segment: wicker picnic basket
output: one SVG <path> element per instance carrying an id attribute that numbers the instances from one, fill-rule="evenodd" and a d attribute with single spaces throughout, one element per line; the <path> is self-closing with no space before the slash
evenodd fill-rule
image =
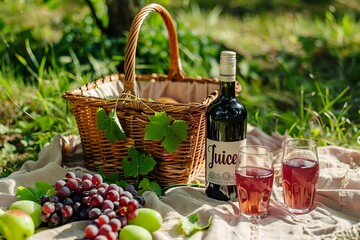
<path id="1" fill-rule="evenodd" d="M 168 11 L 159 4 L 149 4 L 142 8 L 134 19 L 128 37 L 126 48 L 124 68 L 125 74 L 113 74 L 100 79 L 74 90 L 65 92 L 62 97 L 70 102 L 78 127 L 83 149 L 85 167 L 96 172 L 101 166 L 106 174 L 115 173 L 123 174 L 121 163 L 123 158 L 128 158 L 128 148 L 133 147 L 151 155 L 157 162 L 156 166 L 147 177 L 158 182 L 162 186 L 174 184 L 191 182 L 203 171 L 204 167 L 206 132 L 205 126 L 206 122 L 205 115 L 207 107 L 218 97 L 218 80 L 214 78 L 197 77 L 193 78 L 186 77 L 180 62 L 177 36 L 173 21 Z M 160 14 L 167 28 L 169 40 L 170 68 L 168 75 L 151 74 L 147 75 L 135 75 L 135 66 L 136 49 L 140 28 L 144 20 L 152 11 Z M 148 116 L 155 112 L 165 111 L 172 120 L 183 119 L 189 126 L 187 140 L 182 141 L 176 151 L 170 154 L 161 145 L 161 141 L 154 141 L 144 140 L 145 126 L 149 121 Z M 98 129 L 96 116 L 98 108 L 103 108 L 108 112 L 116 107 L 117 115 L 127 137 L 125 141 L 121 140 L 112 143 L 104 137 L 104 132 Z M 161 102 L 156 100 L 161 98 L 168 98 L 175 99 L 177 103 Z"/>

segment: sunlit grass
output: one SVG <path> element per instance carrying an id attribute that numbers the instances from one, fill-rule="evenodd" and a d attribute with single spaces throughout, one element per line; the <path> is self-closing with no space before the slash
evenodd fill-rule
<path id="1" fill-rule="evenodd" d="M 219 6 L 205 11 L 194 4 L 191 11 L 180 11 L 177 16 L 180 21 L 185 22 L 190 29 L 201 35 L 209 35 L 218 42 L 222 43 L 227 48 L 236 50 L 242 57 L 239 64 L 240 78 L 243 89 L 239 96 L 245 103 L 249 111 L 249 122 L 261 128 L 269 133 L 274 132 L 285 133 L 295 137 L 313 138 L 323 145 L 331 144 L 360 148 L 359 135 L 359 106 L 357 78 L 349 74 L 353 68 L 359 67 L 358 57 L 348 55 L 359 51 L 360 25 L 352 13 L 337 17 L 329 10 L 323 15 L 312 15 L 302 12 L 276 12 L 276 18 L 273 12 L 260 11 L 256 13 L 239 16 L 230 15 Z M 345 62 L 353 62 L 349 65 Z"/>

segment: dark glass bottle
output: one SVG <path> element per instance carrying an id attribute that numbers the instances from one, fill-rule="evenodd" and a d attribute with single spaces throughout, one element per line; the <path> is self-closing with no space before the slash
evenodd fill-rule
<path id="1" fill-rule="evenodd" d="M 221 51 L 219 79 L 220 83 L 220 92 L 219 97 L 216 102 L 209 107 L 206 115 L 207 119 L 206 125 L 207 129 L 206 154 L 206 193 L 208 197 L 224 201 L 235 200 L 237 196 L 235 177 L 235 166 L 238 155 L 238 150 L 240 146 L 245 145 L 246 141 L 247 121 L 247 112 L 245 107 L 236 97 L 235 86 L 236 88 L 236 53 L 231 51 Z"/>

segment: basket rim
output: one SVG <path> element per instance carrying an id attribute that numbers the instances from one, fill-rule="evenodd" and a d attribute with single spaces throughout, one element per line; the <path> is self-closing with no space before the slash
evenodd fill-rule
<path id="1" fill-rule="evenodd" d="M 83 95 L 84 92 L 95 89 L 99 86 L 103 84 L 114 82 L 124 82 L 125 74 L 121 73 L 114 73 L 106 76 L 72 90 L 67 91 L 62 94 L 62 98 L 66 99 L 79 98 L 84 98 L 95 101 L 101 100 L 115 103 L 123 96 L 118 96 L 118 98 L 104 98 L 93 96 L 87 96 Z M 206 84 L 206 83 L 215 84 L 219 84 L 219 80 L 217 78 L 203 77 L 199 77 L 193 78 L 187 77 L 183 79 L 173 79 L 169 80 L 165 74 L 158 74 L 155 73 L 151 74 L 140 74 L 136 75 L 137 80 L 144 81 L 151 81 L 153 80 L 161 82 L 161 81 L 184 82 L 194 82 Z M 162 105 L 167 106 L 171 105 L 178 106 L 182 106 L 186 105 L 191 106 L 197 106 L 202 105 L 206 106 L 209 104 L 196 102 L 182 103 L 162 103 L 156 102 L 156 105 Z M 210 98 L 212 99 L 218 95 L 218 90 L 215 90 L 207 96 L 204 100 Z M 140 99 L 148 104 L 154 103 L 155 101 L 139 97 Z"/>

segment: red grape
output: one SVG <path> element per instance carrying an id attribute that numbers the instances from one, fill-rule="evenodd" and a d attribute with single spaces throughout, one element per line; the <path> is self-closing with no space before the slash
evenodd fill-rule
<path id="1" fill-rule="evenodd" d="M 66 182 L 63 180 L 59 180 L 55 182 L 54 186 L 55 190 L 59 190 L 59 188 L 66 185 Z"/>
<path id="2" fill-rule="evenodd" d="M 87 225 L 84 230 L 85 234 L 85 238 L 93 239 L 94 238 L 98 235 L 99 231 L 98 227 L 96 225 L 92 224 L 91 225 Z"/>
<path id="3" fill-rule="evenodd" d="M 92 181 L 88 179 L 85 179 L 81 184 L 82 189 L 86 191 L 91 190 L 93 186 Z"/>
<path id="4" fill-rule="evenodd" d="M 104 188 L 98 188 L 97 190 L 97 194 L 101 195 L 104 199 L 106 196 L 106 189 Z"/>
<path id="5" fill-rule="evenodd" d="M 126 214 L 126 217 L 130 220 L 131 220 L 135 219 L 138 215 L 138 210 L 136 210 L 132 212 L 128 211 Z"/>
<path id="6" fill-rule="evenodd" d="M 91 199 L 91 206 L 94 207 L 100 207 L 102 205 L 103 201 L 104 201 L 102 196 L 98 194 L 96 194 L 92 196 Z"/>
<path id="7" fill-rule="evenodd" d="M 130 200 L 127 206 L 127 210 L 128 212 L 132 212 L 138 209 L 139 205 L 138 201 L 134 199 Z"/>
<path id="8" fill-rule="evenodd" d="M 70 218 L 73 214 L 73 209 L 70 205 L 66 205 L 61 209 L 61 213 L 64 218 Z"/>
<path id="9" fill-rule="evenodd" d="M 113 183 L 109 185 L 107 189 L 107 191 L 113 190 L 118 191 L 119 191 L 119 186 L 116 184 Z"/>
<path id="10" fill-rule="evenodd" d="M 55 210 L 55 204 L 51 202 L 47 202 L 43 205 L 42 210 L 45 214 L 52 214 Z"/>
<path id="11" fill-rule="evenodd" d="M 87 180 L 85 179 L 91 180 L 93 176 L 92 175 L 88 173 L 85 173 L 83 174 L 81 179 L 83 180 L 81 181 Z"/>
<path id="12" fill-rule="evenodd" d="M 55 204 L 55 211 L 57 212 L 61 210 L 64 206 L 64 204 L 60 202 L 59 202 Z"/>
<path id="13" fill-rule="evenodd" d="M 70 179 L 75 179 L 76 177 L 75 173 L 73 172 L 67 172 L 65 176 L 65 178 Z"/>
<path id="14" fill-rule="evenodd" d="M 104 200 L 102 204 L 101 203 L 101 208 L 103 212 L 105 209 L 114 209 L 114 205 L 112 201 L 108 200 Z"/>
<path id="15" fill-rule="evenodd" d="M 101 175 L 100 174 L 96 174 L 94 175 L 93 175 L 92 179 L 92 183 L 96 186 L 103 182 L 103 179 Z"/>
<path id="16" fill-rule="evenodd" d="M 116 212 L 113 210 L 109 208 L 108 208 L 104 210 L 103 213 L 104 214 L 108 216 L 110 220 L 111 219 L 112 219 L 116 217 Z"/>
<path id="17" fill-rule="evenodd" d="M 47 195 L 45 195 L 41 197 L 40 200 L 41 205 L 45 204 L 44 203 L 49 201 L 49 196 Z"/>
<path id="18" fill-rule="evenodd" d="M 104 224 L 110 223 L 108 222 L 110 221 L 109 217 L 103 214 L 99 216 L 98 219 L 98 225 L 101 226 Z"/>
<path id="19" fill-rule="evenodd" d="M 97 219 L 101 214 L 102 213 L 100 209 L 98 208 L 92 208 L 89 212 L 89 218 L 92 219 Z"/>
<path id="20" fill-rule="evenodd" d="M 58 193 L 59 194 L 57 194 L 60 199 L 64 199 L 70 196 L 71 192 L 69 188 L 67 186 L 63 186 L 59 188 Z"/>
<path id="21" fill-rule="evenodd" d="M 97 194 L 97 189 L 93 188 L 94 189 L 91 189 L 88 193 L 90 197 L 91 197 L 96 194 Z"/>
<path id="22" fill-rule="evenodd" d="M 119 185 L 118 190 L 120 197 L 121 195 L 124 191 L 122 187 L 121 188 Z"/>
<path id="23" fill-rule="evenodd" d="M 116 240 L 118 236 L 118 234 L 113 232 L 109 232 L 109 234 L 107 236 L 108 240 Z"/>
<path id="24" fill-rule="evenodd" d="M 53 213 L 50 218 L 49 220 L 49 224 L 50 223 L 52 227 L 58 226 L 59 225 L 61 221 L 61 217 L 56 213 Z"/>
<path id="25" fill-rule="evenodd" d="M 79 184 L 77 180 L 72 178 L 70 179 L 66 182 L 66 186 L 72 191 L 75 191 L 79 186 Z"/>
<path id="26" fill-rule="evenodd" d="M 127 224 L 127 220 L 126 216 L 121 215 L 117 218 L 120 220 L 121 224 L 121 228 L 124 228 Z"/>
<path id="27" fill-rule="evenodd" d="M 112 231 L 112 227 L 108 224 L 103 224 L 99 229 L 99 235 L 102 235 L 107 236 L 109 233 L 110 232 Z"/>
<path id="28" fill-rule="evenodd" d="M 117 232 L 119 231 L 121 227 L 121 223 L 119 219 L 117 218 L 112 218 L 109 223 L 109 224 L 111 227 L 113 232 Z"/>
<path id="29" fill-rule="evenodd" d="M 125 191 L 119 196 L 127 196 L 130 200 L 134 198 L 133 197 L 132 193 L 128 192 L 129 191 Z"/>
<path id="30" fill-rule="evenodd" d="M 53 195 L 49 197 L 49 201 L 55 203 L 57 203 L 59 201 L 59 197 L 57 195 Z"/>
<path id="31" fill-rule="evenodd" d="M 105 236 L 103 235 L 99 235 L 95 237 L 94 240 L 107 240 L 109 239 Z"/>
<path id="32" fill-rule="evenodd" d="M 120 206 L 127 206 L 130 200 L 128 197 L 123 195 L 123 196 L 120 197 L 119 202 Z"/>
<path id="33" fill-rule="evenodd" d="M 109 190 L 111 191 L 108 191 L 106 198 L 107 199 L 113 201 L 111 202 L 119 201 L 120 196 L 118 191 L 114 190 Z"/>
<path id="34" fill-rule="evenodd" d="M 108 187 L 110 185 L 104 182 L 100 183 L 97 187 L 98 188 L 104 188 L 106 190 Z"/>
<path id="35" fill-rule="evenodd" d="M 41 214 L 41 216 L 40 217 L 42 222 L 48 222 L 50 217 L 50 214 L 47 214 L 42 211 Z"/>

